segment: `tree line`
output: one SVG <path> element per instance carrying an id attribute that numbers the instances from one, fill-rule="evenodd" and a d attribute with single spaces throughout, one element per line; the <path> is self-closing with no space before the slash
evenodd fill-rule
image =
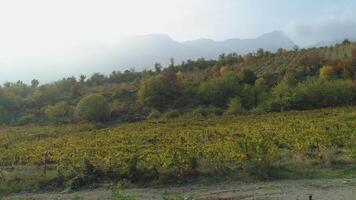
<path id="1" fill-rule="evenodd" d="M 173 58 L 170 65 L 164 68 L 158 63 L 154 64 L 154 69 L 137 72 L 133 70 L 115 71 L 108 75 L 96 73 L 91 76 L 70 77 L 47 84 L 42 84 L 34 78 L 29 85 L 21 81 L 13 83 L 5 83 L 0 88 L 0 123 L 14 125 L 33 123 L 73 123 L 85 120 L 90 121 L 101 121 L 124 122 L 163 117 L 170 118 L 185 114 L 200 115 L 206 116 L 211 115 L 271 112 L 280 112 L 293 109 L 301 110 L 346 105 L 354 105 L 356 101 L 356 45 L 348 41 L 331 47 L 303 49 L 296 48 L 289 51 L 281 49 L 274 53 L 260 49 L 254 53 L 240 55 L 236 53 L 222 54 L 215 60 L 207 60 L 203 58 L 195 60 L 187 60 L 175 66 Z"/>

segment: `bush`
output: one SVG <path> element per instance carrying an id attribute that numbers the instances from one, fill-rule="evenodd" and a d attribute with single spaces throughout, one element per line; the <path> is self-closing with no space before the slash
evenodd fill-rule
<path id="1" fill-rule="evenodd" d="M 230 114 L 239 114 L 244 112 L 244 109 L 242 105 L 241 101 L 239 97 L 235 97 L 230 100 L 228 104 L 228 108 L 227 113 Z"/>
<path id="2" fill-rule="evenodd" d="M 153 109 L 147 117 L 147 119 L 157 119 L 161 117 L 161 113 L 157 110 Z"/>
<path id="3" fill-rule="evenodd" d="M 168 106 L 173 104 L 179 92 L 179 88 L 175 81 L 173 80 L 168 80 L 163 76 L 155 76 L 148 79 L 143 82 L 138 93 L 139 99 L 141 103 L 147 106 L 152 107 L 159 110 L 162 110 Z"/>
<path id="4" fill-rule="evenodd" d="M 268 99 L 266 103 L 269 111 L 278 111 L 282 112 L 291 108 L 293 100 L 293 88 L 290 87 L 287 82 L 282 82 L 279 84 L 272 90 L 270 98 Z"/>
<path id="5" fill-rule="evenodd" d="M 349 105 L 353 103 L 352 102 L 356 95 L 353 90 L 352 82 L 344 80 L 334 80 L 330 81 L 323 79 L 319 79 L 313 78 L 305 81 L 301 83 L 293 90 L 294 102 L 292 103 L 294 108 L 299 109 L 303 109 L 320 108 L 324 107 L 333 106 Z"/>
<path id="6" fill-rule="evenodd" d="M 324 67 L 320 68 L 320 78 L 330 80 L 335 79 L 337 78 L 337 74 L 335 70 L 332 66 L 322 66 Z"/>
<path id="7" fill-rule="evenodd" d="M 240 80 L 241 80 L 241 82 L 246 84 L 253 85 L 254 85 L 257 78 L 257 77 L 253 71 L 249 69 L 242 69 L 239 73 L 238 75 Z"/>
<path id="8" fill-rule="evenodd" d="M 22 116 L 17 120 L 17 124 L 22 125 L 31 123 L 35 123 L 38 122 L 38 118 L 33 114 L 27 114 Z"/>
<path id="9" fill-rule="evenodd" d="M 87 96 L 80 100 L 77 106 L 75 111 L 75 115 L 78 120 L 97 121 L 104 121 L 109 119 L 110 112 L 109 105 L 101 94 L 92 94 L 88 96 Z"/>
<path id="10" fill-rule="evenodd" d="M 171 110 L 167 111 L 167 112 L 163 114 L 163 118 L 168 119 L 173 119 L 178 117 L 179 116 L 179 112 L 176 110 Z"/>
<path id="11" fill-rule="evenodd" d="M 215 78 L 211 79 L 206 82 L 203 82 L 199 85 L 197 94 L 199 98 L 203 103 L 210 104 L 217 106 L 225 106 L 229 98 L 235 96 L 240 93 L 241 89 L 241 87 L 239 84 L 239 79 L 235 76 L 230 74 L 219 78 Z"/>
<path id="12" fill-rule="evenodd" d="M 71 122 L 72 118 L 71 115 L 72 115 L 70 106 L 65 102 L 60 102 L 53 105 L 47 106 L 44 111 L 44 113 L 47 119 L 52 122 L 57 123 L 66 123 Z"/>
<path id="13" fill-rule="evenodd" d="M 114 100 L 110 105 L 110 113 L 111 119 L 120 122 L 132 122 L 136 121 L 143 120 L 145 117 L 142 105 L 140 104 L 136 101 L 126 101 Z"/>
<path id="14" fill-rule="evenodd" d="M 206 117 L 210 115 L 218 115 L 218 116 L 223 114 L 223 110 L 220 108 L 213 106 L 209 106 L 203 107 L 205 106 L 201 106 L 197 108 L 192 111 L 192 115 L 195 116 L 202 116 Z"/>
<path id="15" fill-rule="evenodd" d="M 239 96 L 240 96 L 242 105 L 245 109 L 249 110 L 253 108 L 263 101 L 267 98 L 267 92 L 262 88 L 253 86 L 246 84 L 245 84 L 243 88 L 243 90 Z"/>

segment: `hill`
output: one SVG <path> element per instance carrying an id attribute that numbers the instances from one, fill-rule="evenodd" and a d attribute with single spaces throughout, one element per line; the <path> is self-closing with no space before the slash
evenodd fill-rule
<path id="1" fill-rule="evenodd" d="M 294 43 L 281 32 L 276 31 L 251 39 L 231 39 L 223 41 L 215 41 L 207 39 L 200 39 L 191 41 L 181 42 L 175 41 L 167 35 L 159 34 L 155 34 L 126 37 L 113 44 L 90 43 L 46 52 L 42 54 L 36 54 L 26 57 L 17 58 L 16 60 L 0 60 L 0 67 L 5 66 L 11 69 L 2 72 L 3 78 L 0 77 L 0 82 L 20 79 L 28 83 L 34 77 L 45 82 L 50 82 L 64 76 L 78 76 L 81 74 L 89 75 L 95 72 L 109 73 L 115 70 L 122 70 L 133 68 L 139 71 L 146 69 L 152 69 L 156 62 L 160 63 L 164 66 L 168 65 L 171 58 L 175 59 L 176 64 L 188 59 L 195 59 L 203 57 L 207 59 L 216 59 L 219 54 L 224 53 L 237 52 L 241 54 L 255 51 L 259 48 L 263 48 L 271 51 L 275 51 L 279 48 L 292 49 Z M 23 71 L 21 76 L 16 72 Z"/>
<path id="2" fill-rule="evenodd" d="M 109 75 L 96 73 L 89 77 L 83 75 L 78 79 L 74 77 L 69 77 L 47 84 L 40 85 L 39 81 L 35 79 L 28 85 L 21 81 L 13 83 L 5 83 L 0 89 L 0 122 L 7 124 L 49 123 L 71 123 L 76 122 L 77 105 L 84 97 L 97 93 L 103 97 L 100 104 L 106 108 L 86 106 L 95 110 L 105 110 L 105 118 L 112 122 L 140 120 L 165 113 L 169 115 L 177 115 L 199 109 L 206 110 L 198 112 L 227 112 L 230 106 L 236 112 L 262 112 L 279 111 L 287 109 L 306 109 L 345 105 L 351 105 L 355 103 L 356 48 L 354 43 L 346 41 L 344 43 L 328 47 L 289 50 L 279 49 L 274 53 L 266 50 L 260 49 L 255 53 L 240 54 L 236 53 L 220 54 L 216 60 L 201 59 L 184 61 L 180 64 L 171 63 L 169 67 L 163 68 L 161 64 L 156 64 L 154 70 L 146 70 L 139 72 L 127 70 L 123 71 L 114 71 Z M 325 86 L 331 86 L 326 91 Z M 320 93 L 313 97 L 316 92 Z M 331 96 L 340 97 L 336 99 Z M 167 36 L 166 40 L 171 41 Z"/>

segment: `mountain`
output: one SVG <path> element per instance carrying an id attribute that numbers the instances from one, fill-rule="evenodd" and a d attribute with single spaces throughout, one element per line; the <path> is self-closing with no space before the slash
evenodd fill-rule
<path id="1" fill-rule="evenodd" d="M 309 46 L 308 47 L 308 48 L 313 47 L 328 47 L 338 44 L 342 43 L 345 39 L 347 39 L 352 42 L 356 42 L 356 35 L 355 37 L 349 38 L 342 38 L 331 40 L 329 40 L 321 41 L 313 45 Z"/>
<path id="2" fill-rule="evenodd" d="M 274 31 L 253 39 L 230 39 L 222 41 L 216 41 L 209 39 L 199 39 L 190 41 L 180 42 L 175 41 L 167 35 L 159 34 L 154 34 L 139 36 L 133 36 L 126 38 L 119 44 L 111 48 L 111 52 L 107 55 L 114 55 L 114 60 L 111 61 L 117 66 L 142 69 L 145 68 L 151 68 L 155 62 L 159 62 L 164 65 L 168 64 L 170 58 L 174 58 L 177 63 L 189 59 L 195 59 L 203 57 L 207 59 L 217 58 L 218 54 L 236 52 L 242 54 L 255 51 L 260 48 L 271 51 L 276 51 L 278 48 L 291 49 L 295 44 L 280 31 Z"/>
<path id="3" fill-rule="evenodd" d="M 216 41 L 209 39 L 199 39 L 190 41 L 180 42 L 174 40 L 167 35 L 161 34 L 155 34 L 136 36 L 130 36 L 122 39 L 121 41 L 111 45 L 103 44 L 86 44 L 71 48 L 56 50 L 39 55 L 17 59 L 11 63 L 0 63 L 0 67 L 6 65 L 12 71 L 3 72 L 3 76 L 7 79 L 0 82 L 7 81 L 16 81 L 19 76 L 17 72 L 20 71 L 26 72 L 26 77 L 22 76 L 21 79 L 27 82 L 34 78 L 41 80 L 43 82 L 49 82 L 67 76 L 77 76 L 81 74 L 90 75 L 95 72 L 109 73 L 115 70 L 124 70 L 132 68 L 139 70 L 152 68 L 155 62 L 159 62 L 164 66 L 168 65 L 170 58 L 174 58 L 176 63 L 180 63 L 184 60 L 202 58 L 210 59 L 217 58 L 218 54 L 236 52 L 242 54 L 249 52 L 253 52 L 260 48 L 271 51 L 276 51 L 278 48 L 291 49 L 295 44 L 280 31 L 274 31 L 252 39 L 230 39 L 222 41 Z"/>

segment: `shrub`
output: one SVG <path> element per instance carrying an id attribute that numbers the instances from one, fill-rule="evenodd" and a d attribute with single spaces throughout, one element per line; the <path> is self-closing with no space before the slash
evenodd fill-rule
<path id="1" fill-rule="evenodd" d="M 173 103 L 178 95 L 179 91 L 179 88 L 175 81 L 173 77 L 172 80 L 163 76 L 155 76 L 148 79 L 143 82 L 138 93 L 139 99 L 144 105 L 155 108 L 156 109 L 162 110 Z"/>
<path id="2" fill-rule="evenodd" d="M 341 80 L 336 80 L 330 81 L 323 79 L 319 79 L 313 78 L 305 81 L 299 84 L 293 91 L 294 100 L 293 105 L 294 108 L 301 109 L 322 108 L 323 107 L 334 106 L 347 105 L 352 104 L 352 100 L 354 99 L 356 95 L 353 90 L 352 83 L 351 81 Z"/>
<path id="3" fill-rule="evenodd" d="M 67 123 L 71 121 L 71 110 L 69 105 L 65 102 L 60 102 L 53 105 L 47 106 L 44 111 L 44 113 L 47 119 L 52 122 L 57 123 Z"/>
<path id="4" fill-rule="evenodd" d="M 195 116 L 202 116 L 206 117 L 210 115 L 218 115 L 218 116 L 223 114 L 223 110 L 220 108 L 213 106 L 201 106 L 197 108 L 192 111 L 192 115 Z"/>
<path id="5" fill-rule="evenodd" d="M 153 109 L 147 117 L 147 119 L 157 119 L 161 117 L 161 114 L 158 110 L 154 109 Z"/>
<path id="6" fill-rule="evenodd" d="M 219 78 L 215 78 L 211 79 L 206 82 L 203 82 L 199 85 L 197 94 L 199 98 L 203 103 L 210 104 L 217 106 L 225 106 L 229 98 L 230 98 L 237 95 L 241 90 L 241 86 L 239 84 L 239 80 L 236 76 L 232 75 L 228 75 Z"/>
<path id="7" fill-rule="evenodd" d="M 337 74 L 335 70 L 332 66 L 322 66 L 324 67 L 320 68 L 320 78 L 330 80 L 337 78 Z"/>
<path id="8" fill-rule="evenodd" d="M 114 100 L 110 105 L 110 115 L 112 120 L 123 122 L 132 122 L 141 120 L 145 118 L 143 112 L 143 108 L 141 104 L 140 104 L 136 101 L 130 101 Z"/>
<path id="9" fill-rule="evenodd" d="M 108 104 L 102 95 L 98 94 L 92 94 L 88 96 L 87 96 L 80 100 L 77 106 L 75 111 L 75 115 L 78 120 L 97 121 L 104 121 L 109 119 L 110 110 Z"/>
<path id="10" fill-rule="evenodd" d="M 33 114 L 27 114 L 22 116 L 17 120 L 17 124 L 23 125 L 25 124 L 34 123 L 38 122 L 38 118 Z"/>
<path id="11" fill-rule="evenodd" d="M 163 118 L 168 119 L 173 119 L 178 117 L 179 116 L 179 112 L 176 110 L 171 110 L 167 111 L 167 112 L 163 114 Z"/>
<path id="12" fill-rule="evenodd" d="M 227 113 L 230 114 L 236 114 L 234 115 L 239 114 L 244 112 L 244 111 L 241 101 L 239 97 L 235 97 L 230 100 L 228 104 L 228 108 Z"/>
<path id="13" fill-rule="evenodd" d="M 241 81 L 243 83 L 251 85 L 254 85 L 257 78 L 257 77 L 253 71 L 249 69 L 242 69 L 239 73 L 239 78 Z"/>
<path id="14" fill-rule="evenodd" d="M 240 96 L 242 105 L 245 109 L 249 110 L 256 106 L 267 98 L 267 92 L 262 88 L 253 86 L 246 84 L 245 84 L 243 88 L 243 90 L 239 96 Z"/>
<path id="15" fill-rule="evenodd" d="M 290 109 L 293 101 L 293 93 L 292 89 L 288 84 L 287 82 L 282 82 L 279 84 L 272 90 L 271 95 L 267 102 L 266 103 L 269 111 L 278 111 L 282 112 L 287 109 Z"/>

